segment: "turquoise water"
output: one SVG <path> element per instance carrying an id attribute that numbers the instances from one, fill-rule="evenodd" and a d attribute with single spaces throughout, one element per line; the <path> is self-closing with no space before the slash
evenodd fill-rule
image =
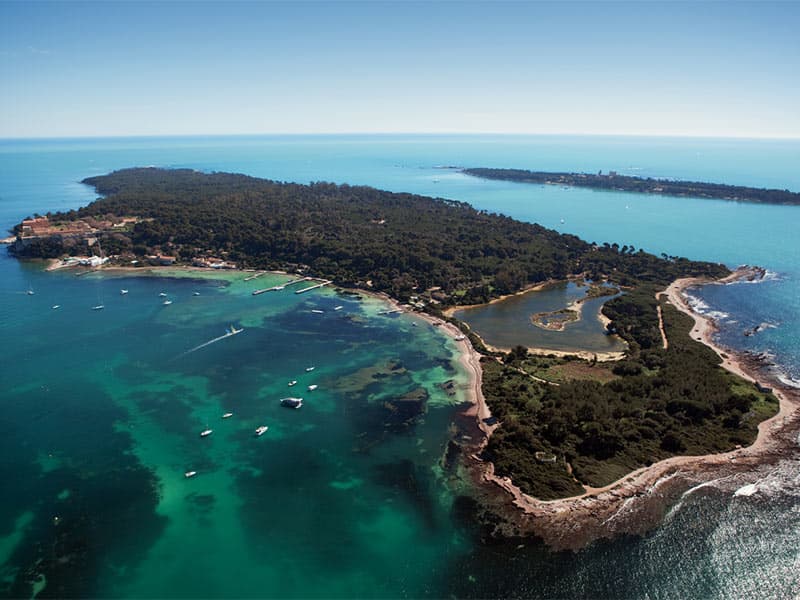
<path id="1" fill-rule="evenodd" d="M 598 544 L 578 554 L 551 553 L 535 543 L 484 544 L 453 506 L 454 494 L 439 463 L 462 397 L 447 397 L 436 384 L 462 378 L 452 344 L 421 322 L 377 315 L 378 305 L 337 296 L 332 289 L 304 296 L 269 294 L 251 297 L 253 282 L 48 274 L 0 254 L 0 320 L 7 352 L 0 366 L 0 473 L 7 484 L 0 499 L 0 588 L 6 596 L 28 595 L 27 579 L 52 596 L 208 596 L 551 597 L 791 596 L 798 587 L 799 484 L 796 463 L 778 465 L 763 493 L 742 499 L 712 485 L 694 493 L 648 536 Z M 764 265 L 774 274 L 764 284 L 705 287 L 696 297 L 724 316 L 722 338 L 732 346 L 771 352 L 788 376 L 800 376 L 800 246 L 796 234 L 800 209 L 480 181 L 439 166 L 504 166 L 550 170 L 604 170 L 800 190 L 800 142 L 624 138 L 457 136 L 301 136 L 295 137 L 0 141 L 0 227 L 7 228 L 31 213 L 78 207 L 95 196 L 79 179 L 118 168 L 147 165 L 232 171 L 289 181 L 331 180 L 465 200 L 479 208 L 533 221 L 598 242 L 606 241 L 699 259 Z M 384 403 L 422 387 L 429 395 L 427 414 L 408 427 Z M 307 398 L 301 411 L 282 410 L 276 402 L 292 388 Z M 182 352 L 220 335 L 231 323 L 246 330 L 186 356 Z M 774 325 L 749 338 L 740 328 L 763 321 Z M 271 427 L 260 439 L 252 431 L 262 423 Z M 175 301 L 166 308 L 159 301 L 163 290 Z M 207 439 L 198 435 L 207 425 L 215 430 Z"/>

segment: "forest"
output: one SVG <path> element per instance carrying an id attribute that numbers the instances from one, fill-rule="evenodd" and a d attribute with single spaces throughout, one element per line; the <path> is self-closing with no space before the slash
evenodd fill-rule
<path id="1" fill-rule="evenodd" d="M 494 179 L 536 184 L 546 184 L 592 188 L 592 189 L 622 191 L 677 196 L 719 199 L 745 202 L 790 205 L 800 205 L 800 193 L 785 190 L 757 188 L 714 183 L 686 181 L 621 175 L 613 171 L 603 174 L 555 172 L 547 172 L 511 169 L 470 168 L 461 171 L 466 174 L 487 179 Z"/>
<path id="2" fill-rule="evenodd" d="M 532 356 L 522 346 L 507 355 L 503 361 L 483 360 L 483 391 L 492 412 L 503 424 L 491 437 L 483 457 L 494 462 L 498 475 L 509 476 L 524 492 L 545 500 L 583 493 L 583 485 L 602 487 L 639 468 L 675 455 L 699 455 L 721 452 L 750 444 L 756 439 L 758 423 L 778 412 L 777 399 L 722 369 L 716 352 L 689 337 L 693 319 L 661 300 L 669 348 L 663 350 L 655 310 L 654 288 L 636 294 L 626 295 L 609 302 L 616 326 L 631 347 L 625 360 L 614 363 L 601 363 L 571 358 Z"/>
<path id="3" fill-rule="evenodd" d="M 104 196 L 77 211 L 48 215 L 51 221 L 102 220 L 115 216 L 134 215 L 142 218 L 130 231 L 101 233 L 101 246 L 107 254 L 142 256 L 161 253 L 178 257 L 178 263 L 209 255 L 220 256 L 246 268 L 305 270 L 308 274 L 328 278 L 345 287 L 363 287 L 386 292 L 401 300 L 436 287 L 439 303 L 476 304 L 539 282 L 580 274 L 628 286 L 643 281 L 665 284 L 679 276 L 698 275 L 717 277 L 728 273 L 725 266 L 673 257 L 658 257 L 626 245 L 588 243 L 574 236 L 476 209 L 462 202 L 321 182 L 306 185 L 277 182 L 229 173 L 202 173 L 185 169 L 135 168 L 83 180 Z M 49 238 L 27 245 L 24 256 L 59 257 L 68 250 L 58 238 Z"/>
<path id="4" fill-rule="evenodd" d="M 104 251 L 127 258 L 166 253 L 185 263 L 197 257 L 217 255 L 244 267 L 298 271 L 333 280 L 337 285 L 385 292 L 402 301 L 416 296 L 427 301 L 425 309 L 439 316 L 446 305 L 478 303 L 524 289 L 531 284 L 574 276 L 613 283 L 625 293 L 604 305 L 610 329 L 628 342 L 627 359 L 614 363 L 529 355 L 522 346 L 503 356 L 486 351 L 479 337 L 457 322 L 477 350 L 487 355 L 483 362 L 483 390 L 492 411 L 501 423 L 484 452 L 501 475 L 509 475 L 526 492 L 544 499 L 579 493 L 585 485 L 602 486 L 639 467 L 676 454 L 701 454 L 726 450 L 752 442 L 757 424 L 778 408 L 774 396 L 761 393 L 721 369 L 716 353 L 689 338 L 690 319 L 668 304 L 662 306 L 670 349 L 662 349 L 655 294 L 676 278 L 690 276 L 720 277 L 730 273 L 726 266 L 664 255 L 658 257 L 628 245 L 586 242 L 576 237 L 473 208 L 462 202 L 321 182 L 304 185 L 264 180 L 236 174 L 137 168 L 83 180 L 103 196 L 82 209 L 47 216 L 54 223 L 113 221 L 115 217 L 136 216 L 139 222 L 124 231 L 98 233 Z M 59 257 L 67 250 L 57 236 L 28 244 L 25 256 Z"/>

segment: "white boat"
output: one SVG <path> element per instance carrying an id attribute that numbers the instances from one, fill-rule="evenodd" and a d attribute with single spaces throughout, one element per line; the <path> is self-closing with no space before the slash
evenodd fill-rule
<path id="1" fill-rule="evenodd" d="M 193 296 L 200 296 L 200 292 L 196 291 L 194 293 L 193 291 Z"/>
<path id="2" fill-rule="evenodd" d="M 159 293 L 159 297 L 165 297 L 168 295 L 164 292 L 160 292 L 162 293 Z"/>
<path id="3" fill-rule="evenodd" d="M 467 338 L 466 337 L 465 335 L 458 335 L 454 337 L 455 342 L 456 341 L 463 341 Z"/>
<path id="4" fill-rule="evenodd" d="M 212 434 L 213 430 L 211 429 L 205 429 L 207 430 L 203 430 L 200 434 L 201 437 L 206 437 Z"/>
<path id="5" fill-rule="evenodd" d="M 343 306 L 341 305 L 334 307 L 334 311 L 338 311 L 343 309 Z"/>
<path id="6" fill-rule="evenodd" d="M 92 307 L 92 310 L 102 310 L 104 309 L 104 305 L 100 304 Z"/>
<path id="7" fill-rule="evenodd" d="M 231 412 L 227 412 L 222 415 L 222 418 L 225 419 L 229 418 L 233 416 L 233 413 Z"/>
<path id="8" fill-rule="evenodd" d="M 325 312 L 322 310 L 316 309 L 312 309 L 311 312 L 314 313 L 318 314 L 322 314 Z"/>
<path id="9" fill-rule="evenodd" d="M 120 295 L 124 295 L 128 294 L 128 290 L 126 289 L 121 289 L 120 291 Z"/>
<path id="10" fill-rule="evenodd" d="M 318 388 L 318 385 L 314 384 L 310 385 L 307 387 L 308 391 L 313 391 Z"/>
<path id="11" fill-rule="evenodd" d="M 53 309 L 59 309 L 60 307 L 61 306 L 57 304 L 50 307 Z"/>
<path id="12" fill-rule="evenodd" d="M 162 303 L 164 307 L 165 306 L 168 306 L 172 304 L 172 301 L 170 300 L 166 300 Z"/>
<path id="13" fill-rule="evenodd" d="M 188 471 L 184 473 L 185 478 L 189 478 L 193 477 L 198 473 L 195 471 Z"/>
<path id="14" fill-rule="evenodd" d="M 289 388 L 297 384 L 297 380 L 293 380 L 288 383 Z"/>
<path id="15" fill-rule="evenodd" d="M 32 289 L 28 289 L 27 294 L 30 295 L 34 295 L 34 291 Z"/>
<path id="16" fill-rule="evenodd" d="M 286 398 L 281 398 L 280 402 L 282 406 L 295 409 L 299 409 L 302 405 L 303 399 L 294 397 L 288 397 Z"/>
<path id="17" fill-rule="evenodd" d="M 309 367 L 308 366 L 305 370 L 306 372 L 310 372 L 314 370 L 316 368 L 313 366 Z"/>
<path id="18" fill-rule="evenodd" d="M 256 436 L 260 436 L 264 434 L 268 429 L 268 426 L 264 425 L 256 428 L 255 433 Z"/>
<path id="19" fill-rule="evenodd" d="M 232 325 L 231 324 L 226 332 L 230 335 L 234 335 L 242 332 L 244 328 L 237 329 Z"/>

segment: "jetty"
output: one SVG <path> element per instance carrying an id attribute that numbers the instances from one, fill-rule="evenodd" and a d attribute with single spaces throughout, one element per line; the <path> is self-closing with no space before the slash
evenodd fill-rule
<path id="1" fill-rule="evenodd" d="M 281 284 L 277 285 L 269 288 L 259 289 L 252 292 L 253 296 L 262 294 L 266 292 L 277 291 L 281 291 L 290 286 L 302 282 L 312 280 L 312 278 L 308 277 L 303 277 L 299 278 L 293 279 Z"/>
<path id="2" fill-rule="evenodd" d="M 253 280 L 267 273 L 267 271 L 260 271 L 262 272 L 257 272 L 252 275 L 249 276 L 244 278 L 244 281 L 248 281 Z"/>
<path id="3" fill-rule="evenodd" d="M 321 282 L 311 286 L 295 291 L 295 294 L 301 294 L 330 284 L 332 282 L 328 280 L 322 280 Z"/>

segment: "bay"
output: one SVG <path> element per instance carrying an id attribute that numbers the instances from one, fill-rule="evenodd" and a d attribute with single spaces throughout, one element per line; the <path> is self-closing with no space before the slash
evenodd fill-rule
<path id="1" fill-rule="evenodd" d="M 140 596 L 396 597 L 489 596 L 748 597 L 787 596 L 797 585 L 798 481 L 789 465 L 778 466 L 760 494 L 738 499 L 711 486 L 690 495 L 656 530 L 643 537 L 599 543 L 577 554 L 552 553 L 534 543 L 485 544 L 452 510 L 458 494 L 439 464 L 462 397 L 449 398 L 435 384 L 450 378 L 464 381 L 452 343 L 406 317 L 382 318 L 372 301 L 356 302 L 327 291 L 310 297 L 253 297 L 244 281 L 53 275 L 0 255 L 0 323 L 8 347 L 0 368 L 2 390 L 0 472 L 13 485 L 0 501 L 0 575 L 6 595 L 20 595 L 22 581 L 35 579 L 43 595 Z M 772 273 L 762 285 L 706 286 L 695 296 L 724 315 L 720 337 L 730 346 L 771 353 L 788 377 L 800 377 L 800 242 L 795 238 L 800 208 L 490 182 L 465 176 L 448 166 L 518 167 L 545 170 L 604 171 L 800 190 L 800 141 L 532 136 L 267 136 L 219 138 L 157 138 L 0 141 L 0 226 L 7 228 L 34 212 L 75 208 L 95 198 L 80 179 L 118 168 L 149 165 L 238 172 L 285 181 L 334 181 L 451 198 L 597 241 L 633 245 L 652 252 L 735 264 L 761 264 Z M 428 414 L 411 429 L 386 426 L 382 402 L 420 387 L 430 394 Z M 299 412 L 279 408 L 289 378 L 301 379 L 312 360 L 320 387 Z M 219 336 L 232 322 L 246 331 L 179 359 L 184 350 Z M 54 577 L 44 583 L 30 567 L 43 557 Z M 742 328 L 763 322 L 774 325 L 751 337 L 741 336 Z M 401 374 L 364 379 L 391 368 L 397 360 L 404 366 Z M 331 307 L 345 303 L 352 320 L 335 318 Z M 157 295 L 164 287 L 175 303 L 164 308 Z M 259 439 L 251 431 L 263 421 L 271 429 Z M 207 424 L 215 432 L 207 439 L 198 437 Z M 218 418 L 227 409 L 235 413 L 229 421 Z"/>

